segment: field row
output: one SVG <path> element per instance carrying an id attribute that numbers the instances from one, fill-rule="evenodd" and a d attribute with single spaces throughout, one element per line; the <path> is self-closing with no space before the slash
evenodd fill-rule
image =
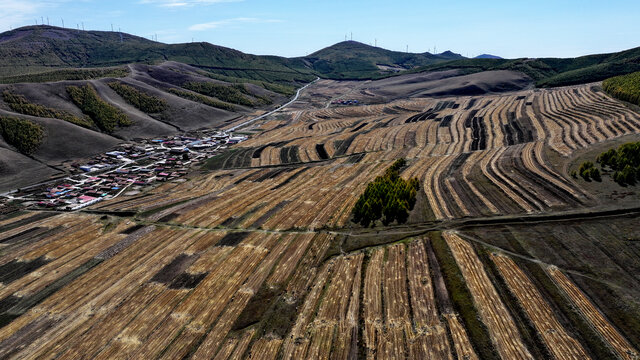
<path id="1" fill-rule="evenodd" d="M 505 359 L 532 358 L 517 328 L 515 316 L 512 308 L 511 315 L 504 302 L 508 296 L 498 294 L 495 283 L 490 280 L 486 268 L 469 242 L 464 240 L 454 232 L 442 233 L 462 273 L 479 314 L 486 327 L 499 354 Z M 493 253 L 489 257 L 510 293 L 523 311 L 526 319 L 532 326 L 551 356 L 556 359 L 588 359 L 592 357 L 580 341 L 574 337 L 575 331 L 573 327 L 579 324 L 567 323 L 565 318 L 559 319 L 565 315 L 558 315 L 546 297 L 538 290 L 537 286 L 523 270 L 509 257 Z M 583 320 L 596 330 L 596 335 L 622 359 L 636 359 L 639 353 L 616 329 L 597 308 L 570 279 L 555 267 L 549 267 L 547 271 L 548 275 L 565 296 L 561 301 L 568 301 L 571 307 L 578 309 Z"/>
<path id="2" fill-rule="evenodd" d="M 358 353 L 358 343 L 364 341 L 365 357 L 374 359 L 426 358 L 453 359 L 450 342 L 447 333 L 447 325 L 441 321 L 431 284 L 426 250 L 423 241 L 415 241 L 407 247 L 403 244 L 375 249 L 370 253 L 364 270 L 364 253 L 340 257 L 327 263 L 318 276 L 300 312 L 289 336 L 285 339 L 283 354 L 285 359 L 312 358 L 348 358 Z M 454 330 L 454 345 L 458 351 L 465 349 L 470 356 L 475 355 L 463 327 L 457 326 Z M 458 325 L 456 315 L 450 314 L 454 322 Z M 363 328 L 357 325 L 363 321 Z"/>
<path id="3" fill-rule="evenodd" d="M 281 230 L 293 228 L 315 229 L 327 226 L 331 227 L 345 226 L 351 214 L 351 208 L 368 182 L 385 169 L 378 163 L 356 164 L 334 162 L 329 165 L 303 168 L 281 168 L 254 170 L 236 173 L 232 176 L 227 176 L 228 171 L 216 172 L 199 181 L 184 183 L 172 188 L 170 197 L 165 195 L 166 189 L 161 188 L 154 190 L 155 194 L 124 198 L 101 205 L 101 209 L 120 210 L 146 210 L 151 204 L 156 208 L 167 208 L 149 216 L 148 220 L 176 223 L 200 227 L 259 228 Z"/>
<path id="4" fill-rule="evenodd" d="M 545 160 L 542 142 L 535 142 L 504 148 L 452 155 L 414 159 L 410 167 L 403 172 L 405 178 L 418 177 L 421 181 L 431 208 L 436 219 L 441 219 L 471 216 L 482 216 L 523 212 L 536 212 L 580 206 L 588 203 L 590 196 L 564 177 L 558 174 Z"/>
<path id="5" fill-rule="evenodd" d="M 291 299 L 304 298 L 309 283 L 332 238 L 325 234 L 280 234 L 186 230 L 138 226 L 125 220 L 109 225 L 101 223 L 96 217 L 71 215 L 56 216 L 26 225 L 21 231 L 23 237 L 13 237 L 2 259 L 9 258 L 20 263 L 46 259 L 39 268 L 25 267 L 23 273 L 15 273 L 3 281 L 1 303 L 4 318 L 11 316 L 17 318 L 0 329 L 0 357 L 41 358 L 79 358 L 110 359 L 116 357 L 180 358 L 192 353 L 199 358 L 212 357 L 231 340 L 227 335 L 256 295 L 265 287 L 282 287 Z M 260 355 L 277 351 L 280 341 L 258 340 L 251 344 L 253 336 L 239 338 L 233 349 L 238 359 L 247 351 Z M 28 233 L 28 229 L 60 229 L 54 233 Z"/>
<path id="6" fill-rule="evenodd" d="M 325 154 L 319 148 L 323 147 L 329 157 L 335 156 L 403 149 L 407 158 L 449 155 L 481 150 L 489 150 L 537 141 L 543 142 L 566 157 L 574 150 L 599 142 L 640 131 L 640 116 L 588 85 L 560 89 L 528 91 L 511 95 L 487 96 L 480 98 L 458 98 L 454 101 L 425 99 L 381 105 L 316 110 L 297 115 L 292 123 L 287 126 L 274 128 L 259 134 L 241 145 L 252 150 L 244 155 L 252 166 L 274 165 L 283 163 L 315 161 L 323 159 Z"/>
<path id="7" fill-rule="evenodd" d="M 434 252 L 430 239 L 417 239 L 323 260 L 334 236 L 324 233 L 275 233 L 236 231 L 189 230 L 164 226 L 144 226 L 125 219 L 101 219 L 92 215 L 66 214 L 41 218 L 21 217 L 17 227 L 3 231 L 2 281 L 0 302 L 3 319 L 14 319 L 0 328 L 0 358 L 86 358 L 107 359 L 122 357 L 239 359 L 244 358 L 349 358 L 360 355 L 372 359 L 406 358 L 477 359 L 480 347 L 477 330 L 469 332 L 469 317 L 457 314 L 462 294 L 451 283 L 451 266 L 444 273 L 442 251 Z M 579 359 L 594 358 L 582 338 L 575 338 L 573 329 L 539 289 L 530 274 L 505 255 L 491 254 L 483 263 L 474 247 L 454 232 L 444 232 L 444 243 L 464 280 L 473 308 L 486 330 L 492 350 L 482 349 L 482 355 L 494 350 L 502 359 L 529 359 L 534 357 L 519 322 L 526 320 L 553 359 Z M 634 359 L 638 352 L 569 277 L 552 267 L 546 270 L 551 281 L 596 333 L 621 359 Z M 517 314 L 504 291 L 508 291 L 524 312 Z M 499 288 L 493 275 L 501 278 L 507 288 Z M 496 268 L 492 276 L 487 261 Z"/>

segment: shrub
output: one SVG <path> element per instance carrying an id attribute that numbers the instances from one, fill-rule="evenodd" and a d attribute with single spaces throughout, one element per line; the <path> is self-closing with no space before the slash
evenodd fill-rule
<path id="1" fill-rule="evenodd" d="M 158 113 L 163 111 L 168 107 L 165 101 L 156 97 L 148 95 L 133 87 L 120 82 L 111 82 L 107 84 L 119 95 L 126 101 L 138 109 L 146 113 Z"/>
<path id="2" fill-rule="evenodd" d="M 382 220 L 383 224 L 387 225 L 395 221 L 400 224 L 406 222 L 410 210 L 412 210 L 415 204 L 417 191 L 419 190 L 419 182 L 417 178 L 413 178 L 407 181 L 399 176 L 399 171 L 406 163 L 404 159 L 399 159 L 389 168 L 385 172 L 384 176 L 379 176 L 372 182 L 368 184 L 364 192 L 356 202 L 353 211 L 353 221 L 366 227 L 378 220 Z"/>
<path id="3" fill-rule="evenodd" d="M 0 133 L 7 143 L 15 147 L 21 153 L 29 155 L 36 151 L 40 145 L 44 136 L 44 131 L 42 126 L 31 121 L 24 119 L 9 117 L 0 117 Z"/>
<path id="4" fill-rule="evenodd" d="M 4 90 L 2 94 L 4 100 L 9 106 L 13 110 L 19 113 L 38 117 L 53 118 L 62 120 L 87 128 L 93 127 L 92 121 L 87 117 L 80 118 L 71 113 L 64 111 L 46 107 L 42 105 L 30 103 L 23 95 L 15 94 L 8 90 Z"/>
<path id="5" fill-rule="evenodd" d="M 90 117 L 99 129 L 107 133 L 111 133 L 115 130 L 116 126 L 127 126 L 131 125 L 130 119 L 120 110 L 101 99 L 98 95 L 96 91 L 90 84 L 81 87 L 73 86 L 68 86 L 66 89 L 72 100 L 82 111 L 82 112 Z"/>

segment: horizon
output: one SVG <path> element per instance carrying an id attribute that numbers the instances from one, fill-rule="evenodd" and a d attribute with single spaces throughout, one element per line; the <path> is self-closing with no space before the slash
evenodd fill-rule
<path id="1" fill-rule="evenodd" d="M 169 44 L 196 42 L 205 42 L 239 50 L 248 54 L 299 57 L 349 39 L 388 50 L 415 53 L 441 53 L 448 50 L 469 57 L 487 54 L 508 58 L 576 57 L 585 55 L 617 52 L 640 46 L 635 39 L 640 39 L 640 28 L 634 25 L 640 11 L 640 4 L 625 0 L 612 5 L 592 1 L 557 4 L 547 0 L 537 3 L 534 9 L 502 0 L 482 5 L 465 0 L 452 4 L 429 4 L 413 1 L 397 6 L 367 2 L 358 0 L 346 5 L 336 1 L 317 2 L 313 1 L 298 2 L 278 1 L 265 4 L 252 0 L 141 0 L 134 2 L 117 1 L 105 3 L 89 0 L 71 3 L 67 0 L 5 0 L 5 14 L 0 15 L 0 32 L 31 25 L 50 25 L 68 28 L 101 31 L 119 31 Z M 433 19 L 425 15 L 438 13 Z"/>
<path id="2" fill-rule="evenodd" d="M 308 55 L 294 56 L 289 57 L 271 54 L 259 54 L 243 51 L 244 54 L 263 56 L 277 56 L 287 58 L 303 57 L 330 47 L 343 43 L 352 42 L 371 47 L 390 51 L 406 53 L 406 51 L 387 49 L 383 47 L 364 43 L 357 40 L 351 40 L 347 39 L 326 46 L 309 53 Z M 118 30 L 111 31 L 107 30 L 91 29 L 80 29 L 43 24 L 39 24 L 37 25 L 26 25 L 5 31 L 6 32 L 27 28 L 38 27 L 47 27 L 65 30 L 92 32 L 111 32 L 118 33 Z M 207 43 L 214 46 L 222 46 L 234 50 L 238 50 L 231 47 L 212 43 L 205 41 L 181 42 L 168 43 L 156 40 L 152 37 L 148 38 L 139 35 L 128 33 L 124 31 L 119 31 L 126 35 L 134 36 L 165 45 L 176 45 L 192 43 Z M 448 49 L 434 53 L 428 50 L 424 52 L 415 52 L 409 51 L 408 53 L 417 55 L 428 53 L 434 55 L 441 55 L 445 53 L 451 53 L 459 55 L 466 56 L 449 49 Z M 537 59 L 533 57 L 506 58 L 492 53 L 482 53 L 474 56 L 468 57 L 472 59 L 481 56 L 497 56 L 505 60 L 526 59 Z M 596 55 L 607 54 L 613 54 L 634 49 L 635 47 L 631 48 L 621 49 L 607 53 L 597 53 L 578 55 L 576 57 Z M 560 57 L 548 56 L 547 58 L 562 58 Z M 5 32 L 0 32 L 1 34 Z"/>

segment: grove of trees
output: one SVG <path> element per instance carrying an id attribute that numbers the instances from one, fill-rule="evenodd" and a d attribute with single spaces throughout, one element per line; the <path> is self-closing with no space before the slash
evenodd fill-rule
<path id="1" fill-rule="evenodd" d="M 180 97 L 193 101 L 201 103 L 209 106 L 217 108 L 231 111 L 235 111 L 236 107 L 230 104 L 207 97 L 199 94 L 174 88 L 168 88 L 166 91 Z"/>
<path id="2" fill-rule="evenodd" d="M 130 119 L 120 110 L 101 99 L 98 95 L 95 89 L 90 84 L 81 87 L 75 86 L 68 86 L 66 89 L 72 100 L 82 111 L 82 112 L 90 117 L 99 129 L 107 133 L 111 133 L 115 130 L 116 126 L 127 126 L 131 125 Z"/>
<path id="3" fill-rule="evenodd" d="M 42 126 L 31 121 L 25 119 L 10 117 L 0 117 L 0 133 L 6 142 L 14 147 L 21 153 L 29 155 L 36 151 L 41 143 L 44 136 L 44 131 Z"/>
<path id="4" fill-rule="evenodd" d="M 417 191 L 419 190 L 419 182 L 417 178 L 413 178 L 409 180 L 404 180 L 399 174 L 400 169 L 406 165 L 405 159 L 398 159 L 385 171 L 384 175 L 376 177 L 375 180 L 368 184 L 364 192 L 357 201 L 353 209 L 353 221 L 360 224 L 365 227 L 373 224 L 380 219 L 385 226 L 395 221 L 400 224 L 406 222 L 410 210 L 412 210 L 415 204 Z"/>
<path id="5" fill-rule="evenodd" d="M 640 142 L 632 142 L 621 145 L 616 149 L 610 149 L 607 151 L 602 153 L 597 157 L 597 161 L 603 168 L 608 167 L 614 171 L 612 177 L 614 181 L 621 185 L 634 185 L 640 178 Z"/>
<path id="6" fill-rule="evenodd" d="M 148 95 L 133 87 L 120 82 L 114 81 L 107 84 L 120 96 L 126 101 L 138 109 L 146 113 L 158 113 L 163 111 L 168 107 L 165 101 L 156 97 Z"/>
<path id="7" fill-rule="evenodd" d="M 599 169 L 595 167 L 593 163 L 589 161 L 585 161 L 587 162 L 582 163 L 579 169 L 579 173 L 582 178 L 588 181 L 592 179 L 596 181 L 601 181 L 601 174 Z"/>
<path id="8" fill-rule="evenodd" d="M 627 75 L 617 76 L 603 81 L 603 88 L 607 93 L 616 98 L 638 105 L 640 105 L 640 72 L 636 72 Z"/>
<path id="9" fill-rule="evenodd" d="M 66 111 L 51 108 L 38 104 L 31 103 L 22 95 L 14 93 L 8 90 L 4 90 L 2 94 L 4 102 L 13 110 L 19 113 L 38 117 L 53 118 L 62 120 L 87 128 L 93 127 L 92 121 L 87 117 L 79 117 Z"/>
<path id="10" fill-rule="evenodd" d="M 187 82 L 181 86 L 183 87 L 204 95 L 214 97 L 220 100 L 231 103 L 247 106 L 252 106 L 254 105 L 252 101 L 243 95 L 246 91 L 244 91 L 240 88 L 242 85 L 227 86 L 209 82 Z"/>

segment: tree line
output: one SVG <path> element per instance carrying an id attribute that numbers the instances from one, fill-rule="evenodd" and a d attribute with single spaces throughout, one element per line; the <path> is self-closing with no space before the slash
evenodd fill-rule
<path id="1" fill-rule="evenodd" d="M 618 76 L 603 81 L 603 89 L 612 96 L 621 100 L 632 103 L 636 105 L 640 105 L 640 71 L 626 75 Z"/>
<path id="2" fill-rule="evenodd" d="M 237 86 L 229 86 L 208 82 L 188 82 L 182 85 L 183 88 L 194 91 L 203 95 L 214 97 L 223 101 L 235 104 L 247 106 L 252 106 L 254 105 L 252 101 L 243 95 L 247 91 L 243 91 Z"/>
<path id="3" fill-rule="evenodd" d="M 46 72 L 0 77 L 0 83 L 8 84 L 19 83 L 37 83 L 52 82 L 66 80 L 86 80 L 110 77 L 117 78 L 128 76 L 129 72 L 128 68 L 124 67 L 111 67 L 107 68 L 81 69 L 60 69 Z"/>
<path id="4" fill-rule="evenodd" d="M 413 208 L 415 204 L 417 191 L 419 190 L 419 182 L 417 178 L 413 178 L 409 180 L 405 180 L 399 175 L 399 171 L 406 165 L 406 161 L 402 158 L 397 160 L 387 169 L 383 175 L 375 178 L 372 182 L 368 184 L 364 192 L 357 201 L 353 209 L 353 221 L 360 224 L 365 227 L 375 224 L 376 220 L 381 220 L 385 226 L 395 221 L 399 224 L 407 222 L 409 213 Z"/>
<path id="5" fill-rule="evenodd" d="M 155 113 L 159 113 L 167 109 L 167 103 L 163 100 L 153 96 L 148 95 L 133 87 L 120 82 L 114 81 L 107 84 L 112 89 L 127 102 L 143 112 L 152 114 Z"/>
<path id="6" fill-rule="evenodd" d="M 234 111 L 236 110 L 236 106 L 220 101 L 195 93 L 174 88 L 167 88 L 166 91 L 182 98 L 204 104 L 213 107 L 225 110 Z"/>
<path id="7" fill-rule="evenodd" d="M 95 89 L 89 84 L 80 87 L 76 86 L 68 86 L 66 89 L 73 102 L 81 109 L 83 113 L 89 116 L 98 127 L 101 130 L 107 133 L 112 133 L 117 126 L 127 126 L 131 125 L 131 121 L 123 112 L 101 99 L 98 95 Z"/>
<path id="8" fill-rule="evenodd" d="M 29 120 L 12 117 L 0 117 L 0 133 L 6 142 L 16 148 L 20 152 L 24 154 L 29 155 L 36 151 L 40 145 L 44 137 L 44 130 L 42 126 Z"/>
<path id="9" fill-rule="evenodd" d="M 87 128 L 92 128 L 94 125 L 90 118 L 86 117 L 79 117 L 69 112 L 51 108 L 38 104 L 31 103 L 22 95 L 14 93 L 8 90 L 4 90 L 2 94 L 4 102 L 14 111 L 26 115 L 47 118 L 53 118 L 62 120 Z"/>

